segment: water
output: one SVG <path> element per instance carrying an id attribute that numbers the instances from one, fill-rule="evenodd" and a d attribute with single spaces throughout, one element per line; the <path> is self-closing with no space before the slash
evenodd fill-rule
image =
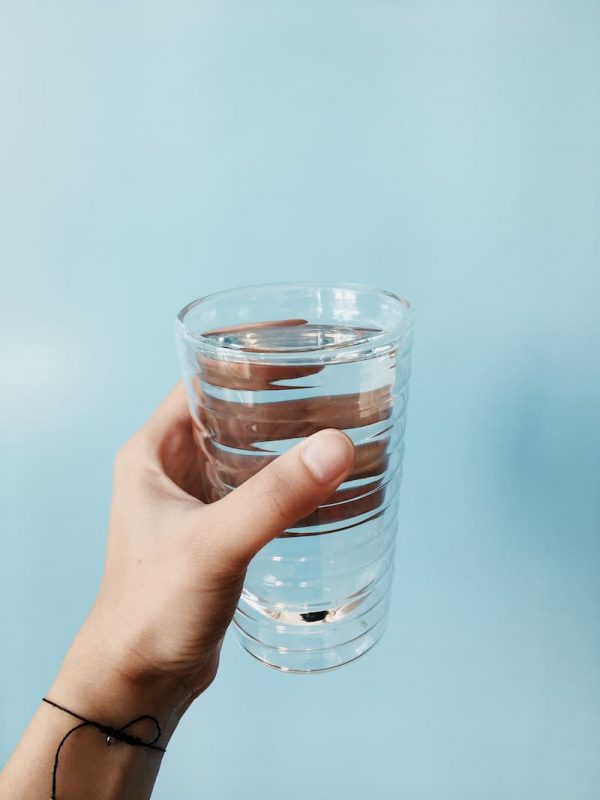
<path id="1" fill-rule="evenodd" d="M 310 324 L 306 319 L 280 321 L 271 323 L 258 323 L 254 326 L 207 334 L 216 342 L 239 350 L 261 352 L 301 352 L 310 349 L 338 346 L 352 343 L 365 342 L 381 330 L 374 328 L 357 328 L 319 324 Z"/>
<path id="2" fill-rule="evenodd" d="M 217 360 L 205 346 L 196 351 L 191 388 L 197 400 L 194 431 L 205 458 L 205 500 L 212 501 L 226 494 L 302 438 L 325 427 L 340 427 L 355 442 L 355 464 L 348 478 L 324 504 L 264 548 L 251 562 L 234 624 L 240 641 L 247 651 L 266 664 L 285 671 L 308 672 L 330 669 L 359 657 L 374 645 L 384 631 L 392 583 L 410 363 L 410 339 L 381 348 L 378 328 L 312 324 L 301 318 L 207 332 L 204 338 L 224 347 Z M 306 352 L 318 347 L 320 360 L 315 364 L 315 354 Z"/>

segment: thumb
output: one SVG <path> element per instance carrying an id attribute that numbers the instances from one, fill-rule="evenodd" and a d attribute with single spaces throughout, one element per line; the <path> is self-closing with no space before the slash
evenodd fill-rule
<path id="1" fill-rule="evenodd" d="M 218 540 L 218 548 L 224 557 L 232 560 L 232 566 L 245 565 L 266 543 L 312 511 L 330 495 L 349 472 L 354 461 L 354 448 L 350 438 L 338 430 L 328 429 L 314 434 L 269 464 L 230 493 L 205 509 L 213 514 L 213 531 Z"/>

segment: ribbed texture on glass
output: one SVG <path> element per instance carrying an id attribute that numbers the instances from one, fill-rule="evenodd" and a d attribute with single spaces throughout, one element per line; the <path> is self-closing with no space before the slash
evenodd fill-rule
<path id="1" fill-rule="evenodd" d="M 300 307 L 295 317 L 256 326 L 201 331 L 201 341 L 181 335 L 179 345 L 194 424 L 195 437 L 203 463 L 204 499 L 210 503 L 228 493 L 302 438 L 324 428 L 334 427 L 345 431 L 355 445 L 355 463 L 347 479 L 325 503 L 265 547 L 249 566 L 235 624 L 242 646 L 261 661 L 279 669 L 296 672 L 310 672 L 333 668 L 356 658 L 371 647 L 383 632 L 390 594 L 397 526 L 398 492 L 401 480 L 413 327 L 407 325 L 395 339 L 386 338 L 382 346 L 381 330 L 370 319 L 349 324 L 307 321 Z M 326 357 L 321 362 L 314 348 L 303 361 L 302 348 L 325 342 Z M 290 352 L 289 364 L 284 361 L 286 347 Z M 228 357 L 229 349 L 236 353 L 233 360 Z M 270 364 L 269 352 L 277 353 Z"/>

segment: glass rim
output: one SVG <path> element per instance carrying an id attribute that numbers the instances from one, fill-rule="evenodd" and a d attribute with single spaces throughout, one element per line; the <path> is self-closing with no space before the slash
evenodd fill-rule
<path id="1" fill-rule="evenodd" d="M 184 306 L 176 315 L 176 328 L 181 336 L 195 345 L 212 353 L 221 352 L 229 358 L 247 360 L 251 356 L 253 360 L 269 361 L 309 354 L 324 353 L 331 349 L 337 354 L 355 351 L 367 343 L 379 349 L 402 338 L 414 324 L 414 310 L 411 302 L 392 291 L 353 282 L 323 281 L 282 281 L 245 285 L 213 292 L 195 299 Z M 348 289 L 374 296 L 387 297 L 402 307 L 404 314 L 397 323 L 371 336 L 329 346 L 308 346 L 302 350 L 256 351 L 241 349 L 222 342 L 216 343 L 214 337 L 192 332 L 186 321 L 188 314 L 197 307 L 214 299 L 250 290 L 300 289 L 301 288 Z"/>

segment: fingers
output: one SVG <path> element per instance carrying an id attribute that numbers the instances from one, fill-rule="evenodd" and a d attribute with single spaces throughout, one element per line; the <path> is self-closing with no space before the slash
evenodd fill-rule
<path id="1" fill-rule="evenodd" d="M 328 498 L 351 470 L 354 456 L 354 448 L 349 438 L 339 431 L 328 429 L 315 434 L 273 461 L 232 492 L 203 510 L 211 516 L 215 546 L 223 556 L 235 565 L 245 565 L 265 544 L 314 510 Z"/>
<path id="2" fill-rule="evenodd" d="M 236 326 L 208 331 L 203 334 L 225 344 L 231 334 L 248 335 L 246 358 L 239 362 L 210 357 L 198 352 L 197 359 L 200 374 L 196 377 L 196 390 L 200 393 L 203 385 L 215 386 L 224 389 L 236 389 L 257 391 L 264 390 L 279 390 L 289 388 L 297 388 L 297 383 L 286 386 L 281 382 L 317 374 L 323 370 L 323 365 L 315 365 L 263 363 L 252 360 L 251 352 L 264 352 L 270 337 L 263 334 L 273 333 L 273 329 L 284 329 L 287 333 L 289 329 L 307 325 L 307 319 L 285 319 L 280 320 L 241 324 Z M 352 329 L 358 334 L 375 333 L 380 330 L 376 328 L 356 327 Z"/>
<path id="3" fill-rule="evenodd" d="M 339 429 L 348 429 L 366 426 L 388 419 L 392 411 L 393 403 L 390 386 L 386 385 L 377 389 L 357 393 L 332 396 L 320 396 L 276 402 L 267 402 L 250 405 L 226 400 L 207 394 L 201 394 L 197 414 L 203 426 L 220 444 L 241 449 L 252 449 L 255 443 L 297 438 L 310 435 L 333 424 Z"/>
<path id="4" fill-rule="evenodd" d="M 202 392 L 202 384 L 229 389 L 254 391 L 279 390 L 291 388 L 280 382 L 290 381 L 307 376 L 317 374 L 323 370 L 323 366 L 319 365 L 305 366 L 260 364 L 256 362 L 248 361 L 237 362 L 231 361 L 219 361 L 200 355 L 197 358 L 202 382 L 199 376 L 195 376 L 193 380 L 195 391 L 199 396 Z"/>
<path id="5" fill-rule="evenodd" d="M 199 397 L 202 392 L 202 384 L 215 386 L 224 389 L 247 390 L 253 391 L 278 390 L 288 388 L 279 382 L 292 380 L 321 372 L 323 368 L 321 365 L 289 365 L 267 364 L 252 360 L 250 354 L 241 362 L 216 359 L 198 352 L 197 359 L 200 374 L 194 378 L 195 390 Z M 302 327 L 308 323 L 306 319 L 287 319 L 243 324 L 206 332 L 204 336 L 213 337 L 218 340 L 227 339 L 229 334 L 241 333 L 250 334 L 254 331 L 260 332 L 266 329 Z M 253 347 L 256 352 L 260 351 L 260 347 Z"/>
<path id="6" fill-rule="evenodd" d="M 203 333 L 203 336 L 219 338 L 223 336 L 232 333 L 266 329 L 264 328 L 284 327 L 288 328 L 306 325 L 308 321 L 305 319 L 296 318 L 292 319 L 276 320 L 249 323 L 243 323 L 233 326 L 210 330 Z"/>

